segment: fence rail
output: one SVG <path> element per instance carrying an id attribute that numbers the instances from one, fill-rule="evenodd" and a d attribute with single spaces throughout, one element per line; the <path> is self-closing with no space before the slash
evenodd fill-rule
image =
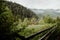
<path id="1" fill-rule="evenodd" d="M 47 40 L 56 29 L 57 27 L 57 25 L 54 26 L 54 27 L 43 36 L 38 40 Z"/>
<path id="2" fill-rule="evenodd" d="M 26 37 L 22 36 L 21 36 L 17 34 L 17 38 L 18 37 L 22 40 L 29 40 L 42 33 L 48 30 L 49 30 L 46 34 L 39 39 L 40 40 L 47 40 L 50 35 L 54 32 L 57 27 L 57 25 L 54 25 L 54 26 L 46 29 L 38 32 L 34 34 L 30 34 L 32 35 Z"/>

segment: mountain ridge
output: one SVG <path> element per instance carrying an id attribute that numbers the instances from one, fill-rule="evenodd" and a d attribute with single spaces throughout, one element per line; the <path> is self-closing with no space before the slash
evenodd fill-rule
<path id="1" fill-rule="evenodd" d="M 56 17 L 59 16 L 60 18 L 60 9 L 31 9 L 32 11 L 36 13 L 39 17 L 49 15 L 52 17 Z"/>
<path id="2" fill-rule="evenodd" d="M 34 12 L 27 8 L 17 3 L 8 1 L 5 1 L 9 9 L 11 9 L 12 12 L 14 16 L 20 15 L 19 16 L 19 18 L 23 19 L 26 18 L 33 18 L 31 17 L 39 18 L 37 16 Z"/>

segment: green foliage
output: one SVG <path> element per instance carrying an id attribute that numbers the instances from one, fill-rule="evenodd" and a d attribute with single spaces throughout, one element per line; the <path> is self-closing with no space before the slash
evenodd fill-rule
<path id="1" fill-rule="evenodd" d="M 25 27 L 29 26 L 28 25 L 28 19 L 26 17 L 22 23 L 22 26 Z"/>
<path id="2" fill-rule="evenodd" d="M 10 26 L 14 21 L 13 15 L 11 11 L 12 10 L 8 10 L 10 9 L 5 5 L 5 1 L 4 3 L 2 2 L 1 1 L 2 5 L 2 6 L 0 10 L 1 10 L 0 15 L 0 32 L 2 29 L 2 32 L 7 32 L 8 31 L 9 33 L 8 29 Z"/>
<path id="3" fill-rule="evenodd" d="M 10 26 L 13 24 L 14 21 L 14 18 L 12 13 L 11 10 L 6 5 L 4 1 L 0 1 L 1 4 L 0 4 L 0 36 L 1 37 L 0 40 L 7 40 L 3 38 L 7 38 L 8 39 L 7 37 L 10 34 L 10 31 L 11 29 L 10 29 Z M 2 4 L 2 5 L 1 5 Z M 2 36 L 1 36 L 2 35 Z M 10 39 L 9 40 L 10 40 Z"/>
<path id="4" fill-rule="evenodd" d="M 48 15 L 49 16 L 44 16 L 43 19 L 45 23 L 55 23 L 55 20 Z"/>
<path id="5" fill-rule="evenodd" d="M 41 18 L 38 22 L 38 24 L 45 24 L 44 20 Z"/>
<path id="6" fill-rule="evenodd" d="M 60 18 L 58 17 L 57 16 L 56 21 L 57 25 L 60 26 Z"/>
<path id="7" fill-rule="evenodd" d="M 16 38 L 16 40 L 22 40 L 20 38 Z"/>
<path id="8" fill-rule="evenodd" d="M 32 18 L 32 17 L 38 18 L 37 15 L 29 9 L 28 9 L 24 7 L 22 5 L 16 3 L 13 3 L 13 2 L 8 2 L 7 0 L 6 3 L 7 3 L 7 5 L 9 7 L 9 9 L 11 9 L 12 10 L 12 12 L 14 15 L 15 17 L 18 16 L 18 18 L 21 18 L 23 20 L 24 18 Z M 19 15 L 19 16 L 18 16 Z"/>
<path id="9" fill-rule="evenodd" d="M 5 7 L 6 7 L 4 0 L 0 0 L 0 14 L 5 11 Z"/>

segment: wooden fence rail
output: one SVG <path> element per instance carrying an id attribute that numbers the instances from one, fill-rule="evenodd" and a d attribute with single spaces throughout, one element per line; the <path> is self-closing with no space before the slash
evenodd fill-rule
<path id="1" fill-rule="evenodd" d="M 19 34 L 16 34 L 17 36 L 18 37 L 22 40 L 29 40 L 42 33 L 48 30 L 49 30 L 46 34 L 39 39 L 40 40 L 47 40 L 47 37 L 51 35 L 55 30 L 57 27 L 57 25 L 54 25 L 54 26 L 46 29 L 38 32 L 34 34 L 30 34 L 32 35 L 26 37 L 18 35 Z"/>

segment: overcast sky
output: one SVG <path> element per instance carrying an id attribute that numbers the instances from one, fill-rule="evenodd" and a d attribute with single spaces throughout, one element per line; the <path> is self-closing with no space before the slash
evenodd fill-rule
<path id="1" fill-rule="evenodd" d="M 9 0 L 12 1 L 16 2 L 24 6 L 29 8 L 42 9 L 60 9 L 60 0 Z"/>

